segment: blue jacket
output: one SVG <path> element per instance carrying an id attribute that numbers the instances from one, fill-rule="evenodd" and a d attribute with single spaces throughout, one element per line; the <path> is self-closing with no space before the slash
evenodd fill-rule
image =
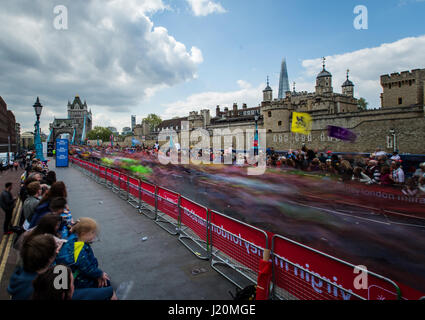
<path id="1" fill-rule="evenodd" d="M 17 267 L 10 280 L 9 285 L 7 289 L 8 293 L 12 296 L 12 300 L 31 300 L 34 290 L 32 284 L 38 274 L 34 272 L 34 273 L 27 272 L 21 267 Z M 108 300 L 112 297 L 113 293 L 113 287 L 105 287 L 103 288 L 91 288 L 75 289 L 71 300 Z"/>
<path id="2" fill-rule="evenodd" d="M 103 275 L 103 271 L 98 266 L 98 262 L 94 255 L 93 251 L 90 245 L 86 243 L 78 241 L 78 237 L 73 233 L 68 239 L 68 240 L 62 247 L 56 258 L 56 263 L 66 265 L 70 267 L 74 276 L 74 282 L 75 288 L 97 288 L 98 286 L 97 279 Z"/>
<path id="3" fill-rule="evenodd" d="M 40 219 L 45 215 L 50 212 L 50 207 L 49 209 L 50 203 L 50 201 L 48 201 L 38 205 L 34 211 L 30 224 L 29 228 L 32 228 L 38 225 Z"/>
<path id="4" fill-rule="evenodd" d="M 32 282 L 37 276 L 36 272 L 30 273 L 32 272 L 27 272 L 21 267 L 17 267 L 14 272 L 10 279 L 9 285 L 7 289 L 8 293 L 12 296 L 12 300 L 30 300 L 32 296 L 33 292 Z"/>

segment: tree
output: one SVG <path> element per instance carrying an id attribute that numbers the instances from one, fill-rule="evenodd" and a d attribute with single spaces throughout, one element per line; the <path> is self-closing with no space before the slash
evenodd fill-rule
<path id="1" fill-rule="evenodd" d="M 151 131 L 156 127 L 160 125 L 162 123 L 162 119 L 158 116 L 154 114 L 150 114 L 145 118 L 142 120 L 146 122 L 150 125 L 149 126 Z"/>
<path id="2" fill-rule="evenodd" d="M 360 98 L 358 101 L 358 108 L 361 110 L 366 110 L 368 105 L 368 103 L 364 98 Z"/>
<path id="3" fill-rule="evenodd" d="M 96 140 L 109 141 L 112 133 L 112 131 L 107 128 L 97 126 L 87 134 L 87 138 L 90 140 Z"/>

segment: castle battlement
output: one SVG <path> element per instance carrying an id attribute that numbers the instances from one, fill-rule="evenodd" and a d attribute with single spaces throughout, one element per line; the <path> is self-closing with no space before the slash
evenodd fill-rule
<path id="1" fill-rule="evenodd" d="M 420 78 L 420 77 L 425 78 L 425 69 L 414 69 L 410 71 L 403 71 L 399 73 L 391 73 L 391 75 L 387 74 L 381 76 L 381 82 L 382 84 L 399 81 L 407 80 L 411 80 L 415 79 Z"/>

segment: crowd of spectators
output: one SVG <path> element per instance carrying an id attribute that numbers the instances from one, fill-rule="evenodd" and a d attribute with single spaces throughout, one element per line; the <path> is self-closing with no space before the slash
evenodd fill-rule
<path id="1" fill-rule="evenodd" d="M 19 197 L 22 204 L 21 218 L 17 226 L 10 227 L 10 218 L 5 225 L 5 230 L 7 234 L 15 232 L 17 236 L 14 243 L 14 248 L 19 251 L 19 260 L 15 270 L 9 281 L 8 292 L 13 300 L 116 300 L 117 298 L 109 277 L 100 267 L 90 244 L 96 239 L 98 232 L 98 226 L 95 220 L 88 218 L 81 218 L 74 222 L 68 203 L 68 196 L 65 183 L 61 181 L 56 181 L 56 174 L 48 168 L 47 164 L 32 157 L 27 161 L 25 171 L 22 175 Z M 13 204 L 8 208 L 13 210 L 17 201 L 12 197 Z M 5 192 L 10 191 L 11 182 L 7 182 Z"/>
<path id="2" fill-rule="evenodd" d="M 402 161 L 400 155 L 395 151 L 391 156 L 377 148 L 375 152 L 369 155 L 368 157 L 359 155 L 354 157 L 338 155 L 330 151 L 324 152 L 319 152 L 303 146 L 300 150 L 291 150 L 286 154 L 282 154 L 276 153 L 271 147 L 267 152 L 267 164 L 269 167 L 284 168 L 290 168 L 312 173 L 327 175 L 338 179 L 345 182 L 350 181 L 355 181 L 370 185 L 374 185 L 392 186 L 400 189 L 405 195 L 413 197 L 418 195 L 425 194 L 425 162 L 419 164 L 418 168 L 407 176 L 402 166 Z"/>
<path id="3" fill-rule="evenodd" d="M 391 186 L 400 189 L 407 196 L 413 197 L 425 194 L 425 162 L 422 163 L 411 172 L 405 172 L 400 155 L 396 152 L 389 154 L 379 148 L 373 153 L 369 155 L 359 155 L 353 156 L 337 154 L 330 151 L 319 152 L 318 150 L 308 149 L 304 144 L 301 149 L 294 150 L 290 150 L 286 153 L 276 153 L 273 148 L 267 149 L 266 154 L 266 161 L 267 167 L 272 168 L 293 169 L 320 175 L 326 175 L 345 182 L 354 181 L 370 185 L 374 185 Z M 210 162 L 225 163 L 231 153 L 230 162 L 235 165 L 239 163 L 249 164 L 247 158 L 243 156 L 242 162 L 238 157 L 242 155 L 226 150 L 216 151 L 211 149 L 206 151 L 200 149 L 197 155 L 200 159 L 209 158 Z M 154 146 L 139 145 L 132 148 L 119 147 L 109 148 L 111 152 L 124 152 L 129 149 L 137 153 L 142 153 L 145 157 L 154 159 L 161 153 L 160 146 L 157 142 Z M 190 152 L 181 149 L 179 144 L 176 148 L 180 157 L 185 152 Z M 103 153 L 105 149 L 101 148 L 98 150 Z M 167 156 L 170 156 L 170 148 L 167 152 Z"/>

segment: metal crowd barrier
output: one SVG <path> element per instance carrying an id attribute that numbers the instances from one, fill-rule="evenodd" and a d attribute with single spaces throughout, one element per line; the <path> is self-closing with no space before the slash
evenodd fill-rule
<path id="1" fill-rule="evenodd" d="M 140 193 L 141 191 L 140 200 L 139 213 L 143 214 L 149 218 L 153 220 L 157 220 L 157 186 L 151 184 L 144 181 L 140 181 Z"/>
<path id="2" fill-rule="evenodd" d="M 208 260 L 211 254 L 210 250 L 209 219 L 209 212 L 207 208 L 184 197 L 180 197 L 180 219 L 179 240 L 193 253 L 199 258 L 204 260 Z"/>
<path id="3" fill-rule="evenodd" d="M 259 264 L 263 257 L 264 249 L 268 249 L 268 236 L 266 232 L 257 228 L 217 212 L 210 210 L 210 233 L 212 249 L 211 256 L 211 267 L 241 289 L 247 285 L 257 283 Z"/>
<path id="4" fill-rule="evenodd" d="M 265 231 L 215 211 L 211 210 L 172 191 L 123 174 L 110 168 L 99 166 L 90 167 L 88 162 L 71 157 L 71 164 L 76 166 L 85 174 L 90 176 L 119 195 L 142 214 L 153 220 L 157 224 L 171 234 L 179 236 L 178 240 L 200 259 L 211 260 L 211 267 L 239 288 L 252 284 L 257 284 L 260 263 L 265 249 L 269 249 L 269 236 Z M 352 280 L 354 265 L 279 235 L 273 235 L 271 242 L 272 281 L 271 294 L 273 299 L 300 300 L 338 300 L 355 299 L 368 300 L 374 297 L 380 297 L 379 292 L 395 299 L 402 299 L 401 290 L 394 281 L 372 272 L 368 272 L 374 293 L 355 290 L 347 279 Z M 330 270 L 345 275 L 344 279 L 339 279 L 326 273 Z M 347 275 L 349 270 L 352 278 Z"/>
<path id="5" fill-rule="evenodd" d="M 156 198 L 156 203 L 155 210 L 156 216 L 155 223 L 168 232 L 173 235 L 178 235 L 180 228 L 180 203 L 181 199 L 180 195 L 172 191 L 165 188 L 157 187 Z"/>
<path id="6" fill-rule="evenodd" d="M 273 285 L 272 294 L 275 299 L 288 300 L 351 300 L 352 298 L 357 300 L 369 300 L 371 295 L 379 297 L 381 291 L 381 296 L 392 299 L 401 299 L 401 291 L 397 284 L 391 280 L 375 273 L 366 270 L 368 282 L 368 289 L 355 289 L 354 282 L 355 275 L 354 270 L 357 266 L 319 251 L 280 235 L 274 235 L 272 241 Z M 346 276 L 339 280 L 335 275 L 336 271 L 339 275 L 344 274 Z M 374 288 L 375 292 L 370 292 L 370 288 Z"/>

